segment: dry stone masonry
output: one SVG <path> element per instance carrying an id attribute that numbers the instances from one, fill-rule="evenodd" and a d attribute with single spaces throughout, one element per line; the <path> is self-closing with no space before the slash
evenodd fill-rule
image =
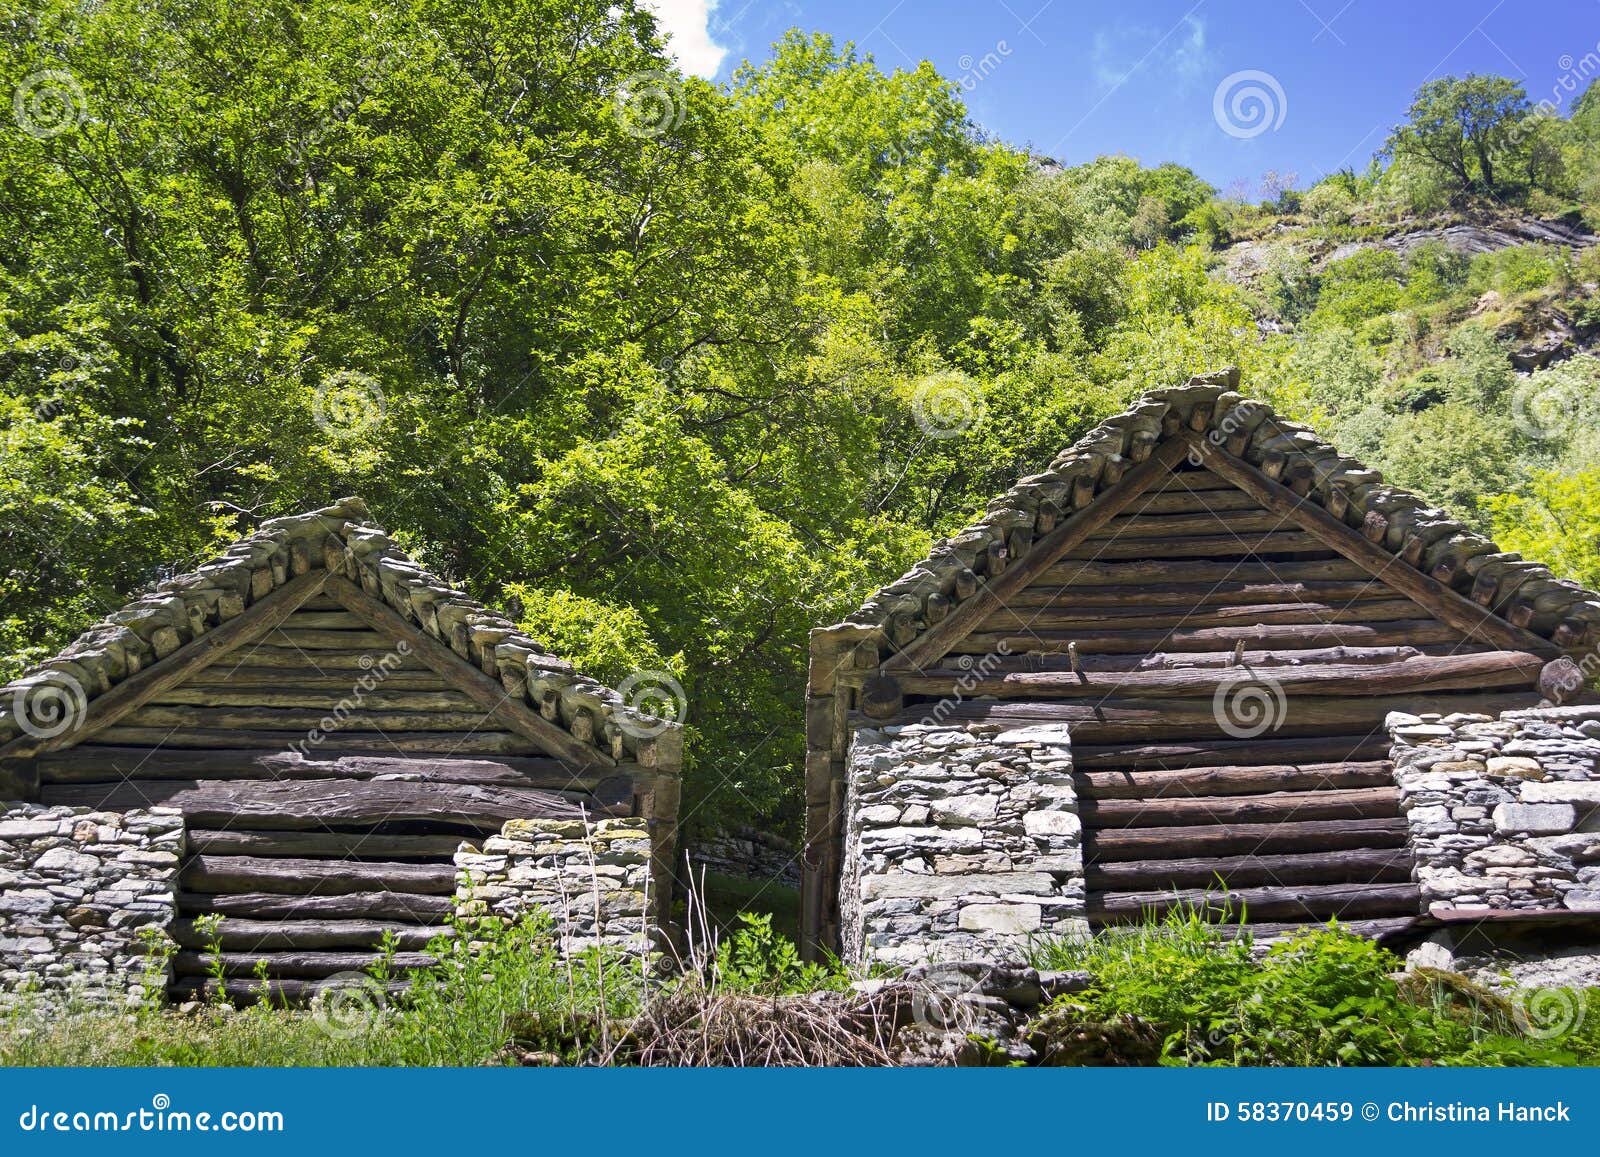
<path id="1" fill-rule="evenodd" d="M 1423 902 L 1433 909 L 1467 909 L 1600 911 L 1600 706 L 1572 706 L 1508 712 L 1495 719 L 1485 715 L 1390 715 L 1387 723 L 1394 741 L 1393 761 L 1416 860 Z"/>
<path id="2" fill-rule="evenodd" d="M 1005 730 L 993 725 L 929 723 L 857 730 L 850 753 L 841 913 L 846 959 L 905 965 L 933 960 L 1016 960 L 1037 936 L 1087 935 L 1081 825 L 1072 778 L 1071 746 L 1065 727 L 1046 725 Z"/>
<path id="3" fill-rule="evenodd" d="M 697 873 L 702 868 L 709 872 L 777 883 L 783 886 L 797 889 L 800 885 L 800 854 L 793 844 L 777 835 L 746 827 L 714 833 L 696 841 L 689 852 L 689 858 Z"/>
<path id="4" fill-rule="evenodd" d="M 26 999 L 41 1008 L 59 1008 L 69 1003 L 121 1003 L 143 999 L 147 952 L 140 938 L 144 928 L 166 929 L 176 915 L 176 883 L 184 836 L 183 818 L 174 808 L 119 812 L 20 804 L 0 805 L 0 1008 Z"/>
<path id="5" fill-rule="evenodd" d="M 454 859 L 462 878 L 456 896 L 456 911 L 465 917 L 494 916 L 513 918 L 536 907 L 549 913 L 568 952 L 600 945 L 637 948 L 644 944 L 651 845 L 646 822 L 642 817 L 588 822 L 580 820 L 513 820 L 506 823 L 500 835 L 484 839 L 481 848 L 464 842 Z"/>

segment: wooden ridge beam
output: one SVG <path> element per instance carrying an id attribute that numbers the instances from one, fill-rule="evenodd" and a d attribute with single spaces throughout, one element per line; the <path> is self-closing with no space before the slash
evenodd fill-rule
<path id="1" fill-rule="evenodd" d="M 1161 800 L 1186 797 L 1206 797 L 1390 786 L 1394 783 L 1392 768 L 1387 761 L 1344 762 L 1187 768 L 1176 770 L 1081 771 L 1074 776 L 1082 800 Z"/>

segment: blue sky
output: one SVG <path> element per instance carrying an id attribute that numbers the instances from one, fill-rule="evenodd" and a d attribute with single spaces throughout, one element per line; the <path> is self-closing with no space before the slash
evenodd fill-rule
<path id="1" fill-rule="evenodd" d="M 1253 190 L 1266 170 L 1295 173 L 1302 187 L 1345 165 L 1363 168 L 1424 79 L 1491 71 L 1521 80 L 1533 100 L 1553 99 L 1562 110 L 1600 71 L 1600 0 L 1232 0 L 1121 0 L 655 0 L 684 68 L 725 81 L 741 60 L 761 61 L 787 27 L 826 32 L 871 54 L 885 71 L 927 59 L 949 77 L 962 78 L 972 118 L 998 137 L 1075 164 L 1102 153 L 1123 152 L 1149 164 L 1176 160 L 1223 189 L 1242 181 Z"/>

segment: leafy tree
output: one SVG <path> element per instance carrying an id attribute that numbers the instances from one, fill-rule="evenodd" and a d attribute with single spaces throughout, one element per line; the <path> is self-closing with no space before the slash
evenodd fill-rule
<path id="1" fill-rule="evenodd" d="M 1392 157 L 1409 159 L 1444 176 L 1459 197 L 1479 193 L 1493 198 L 1511 192 L 1529 156 L 1529 146 L 1518 131 L 1533 109 L 1521 85 L 1505 77 L 1471 74 L 1464 78 L 1443 77 L 1425 83 L 1415 94 L 1406 122 L 1394 128 L 1384 148 Z"/>

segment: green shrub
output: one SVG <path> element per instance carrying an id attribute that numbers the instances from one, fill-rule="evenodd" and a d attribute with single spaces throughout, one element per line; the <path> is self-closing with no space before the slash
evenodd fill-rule
<path id="1" fill-rule="evenodd" d="M 738 917 L 740 926 L 719 943 L 712 975 L 716 985 L 731 991 L 772 995 L 818 991 L 827 989 L 840 990 L 848 987 L 849 977 L 836 961 L 821 963 L 802 962 L 793 942 L 773 930 L 771 914 L 742 912 Z"/>
<path id="2" fill-rule="evenodd" d="M 1059 1000 L 1034 1023 L 1035 1037 L 1049 1064 L 1292 1065 L 1532 1064 L 1555 1065 L 1600 1062 L 1600 1003 L 1594 991 L 1561 997 L 1567 1007 L 1587 1008 L 1587 1015 L 1568 1015 L 1575 1027 L 1554 1036 L 1520 1021 L 1510 1001 L 1461 976 L 1421 970 L 1396 979 L 1404 963 L 1391 952 L 1336 925 L 1307 929 L 1257 957 L 1247 931 L 1208 925 L 1194 911 L 1177 911 L 1132 927 L 1112 929 L 1095 939 L 1047 942 L 1036 946 L 1032 960 L 1040 967 L 1087 969 L 1095 978 L 1086 992 Z"/>

